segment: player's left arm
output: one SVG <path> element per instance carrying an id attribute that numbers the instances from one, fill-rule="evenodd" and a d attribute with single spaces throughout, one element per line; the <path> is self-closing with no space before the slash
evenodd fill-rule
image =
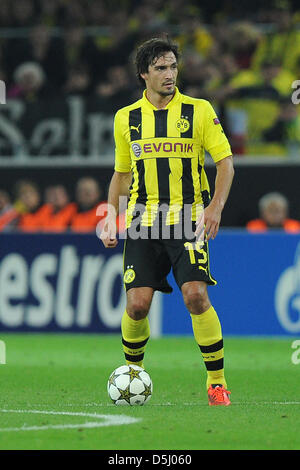
<path id="1" fill-rule="evenodd" d="M 215 238 L 219 230 L 222 212 L 228 197 L 233 179 L 234 173 L 232 153 L 229 143 L 218 118 L 213 108 L 209 102 L 205 102 L 203 125 L 203 144 L 206 151 L 210 154 L 216 165 L 215 191 L 210 203 L 204 210 L 202 214 L 197 221 L 196 226 L 196 235 L 199 239 L 199 234 L 204 239 Z"/>
<path id="2" fill-rule="evenodd" d="M 215 238 L 219 230 L 222 212 L 228 198 L 234 175 L 233 159 L 231 155 L 217 162 L 216 163 L 216 174 L 214 194 L 209 205 L 204 209 L 204 234 L 207 240 Z"/>

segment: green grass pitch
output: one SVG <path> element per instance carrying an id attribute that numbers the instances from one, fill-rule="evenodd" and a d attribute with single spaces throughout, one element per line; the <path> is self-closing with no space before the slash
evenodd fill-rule
<path id="1" fill-rule="evenodd" d="M 106 389 L 107 379 L 112 370 L 123 364 L 123 355 L 119 336 L 104 335 L 1 334 L 0 338 L 6 343 L 7 364 L 0 366 L 0 449 L 65 449 L 150 450 L 228 449 L 232 450 L 275 449 L 300 449 L 299 423 L 300 419 L 300 366 L 292 363 L 292 338 L 225 338 L 225 361 L 228 385 L 231 392 L 232 407 L 208 407 L 205 386 L 206 374 L 198 348 L 192 337 L 165 337 L 161 339 L 152 339 L 148 344 L 145 359 L 145 365 L 153 380 L 154 392 L 150 403 L 142 407 L 118 407 L 109 402 Z"/>

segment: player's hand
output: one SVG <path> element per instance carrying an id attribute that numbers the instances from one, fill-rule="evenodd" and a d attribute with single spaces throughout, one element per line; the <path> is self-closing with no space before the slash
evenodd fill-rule
<path id="1" fill-rule="evenodd" d="M 211 202 L 204 210 L 197 219 L 196 224 L 196 228 L 195 233 L 197 241 L 202 241 L 209 240 L 210 238 L 214 239 L 218 233 L 221 219 L 221 210 L 218 206 Z"/>
<path id="2" fill-rule="evenodd" d="M 215 239 L 219 230 L 221 219 L 222 210 L 221 209 L 218 205 L 211 202 L 204 210 L 204 239 L 209 240 L 210 238 Z"/>
<path id="3" fill-rule="evenodd" d="M 117 234 L 116 220 L 115 218 L 107 217 L 105 220 L 100 236 L 100 238 L 106 248 L 114 248 L 117 246 L 118 242 L 116 234 Z"/>

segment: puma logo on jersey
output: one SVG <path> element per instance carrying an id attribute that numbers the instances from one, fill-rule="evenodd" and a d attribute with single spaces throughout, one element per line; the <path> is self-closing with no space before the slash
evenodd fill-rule
<path id="1" fill-rule="evenodd" d="M 136 127 L 132 125 L 130 126 L 130 130 L 137 130 L 135 131 L 139 133 L 139 127 L 142 125 L 140 124 Z"/>

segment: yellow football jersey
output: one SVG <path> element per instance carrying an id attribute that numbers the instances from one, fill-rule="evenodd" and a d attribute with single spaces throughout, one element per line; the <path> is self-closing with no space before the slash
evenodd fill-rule
<path id="1" fill-rule="evenodd" d="M 178 223 L 179 213 L 184 204 L 190 204 L 192 208 L 192 221 L 197 219 L 197 207 L 203 204 L 207 205 L 209 201 L 209 185 L 204 169 L 205 150 L 209 153 L 215 162 L 232 155 L 230 146 L 215 112 L 210 103 L 206 100 L 193 98 L 182 94 L 176 89 L 173 98 L 164 109 L 157 109 L 148 101 L 145 90 L 142 98 L 134 103 L 121 109 L 116 113 L 114 122 L 115 152 L 115 172 L 132 172 L 133 178 L 131 187 L 127 213 L 127 226 L 130 226 L 136 204 L 142 204 L 146 206 L 142 218 L 142 226 L 151 226 L 156 217 L 158 209 L 161 204 L 168 204 L 169 210 L 166 224 Z"/>

